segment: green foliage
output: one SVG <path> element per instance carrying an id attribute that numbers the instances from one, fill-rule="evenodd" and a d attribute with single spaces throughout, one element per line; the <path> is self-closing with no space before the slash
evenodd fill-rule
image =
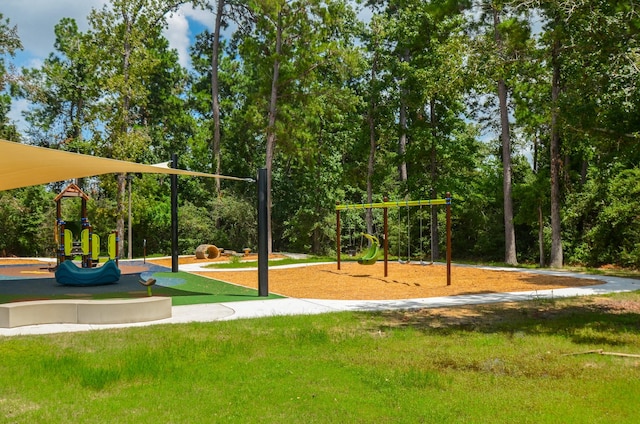
<path id="1" fill-rule="evenodd" d="M 374 198 L 416 199 L 453 193 L 453 258 L 499 260 L 505 256 L 501 160 L 504 155 L 495 138 L 499 115 L 494 93 L 499 78 L 507 83 L 512 141 L 514 223 L 519 262 L 539 262 L 539 231 L 547 251 L 550 243 L 551 127 L 560 134 L 560 210 L 566 262 L 639 267 L 640 231 L 637 227 L 637 165 L 640 161 L 639 21 L 634 8 L 623 2 L 519 2 L 391 0 L 365 2 L 373 16 L 366 24 L 358 21 L 353 2 L 307 0 L 291 2 L 276 1 L 230 2 L 224 6 L 223 24 L 230 32 L 222 40 L 219 60 L 222 174 L 251 177 L 266 163 L 266 142 L 274 136 L 272 225 L 274 249 L 329 254 L 336 244 L 334 204 L 366 202 L 369 183 Z M 165 162 L 177 152 L 181 168 L 210 172 L 214 156 L 211 91 L 212 33 L 197 34 L 191 53 L 191 70 L 183 69 L 162 31 L 169 13 L 184 2 L 164 0 L 114 0 L 89 13 L 87 31 L 81 31 L 74 20 L 63 17 L 55 28 L 54 50 L 38 68 L 24 69 L 18 78 L 6 59 L 21 47 L 16 28 L 0 15 L 0 137 L 85 153 L 151 163 Z M 180 253 L 191 253 L 201 242 L 235 250 L 256 245 L 255 185 L 222 180 L 222 199 L 214 198 L 215 182 L 195 178 L 180 178 Z M 52 249 L 51 196 L 66 184 L 59 181 L 47 187 L 0 194 L 1 245 L 6 254 L 36 255 Z M 145 239 L 148 254 L 170 252 L 169 178 L 135 174 L 132 183 L 133 252 L 139 257 Z M 88 214 L 96 232 L 102 235 L 119 228 L 124 238 L 127 198 L 123 180 L 107 174 L 78 182 L 91 196 Z M 419 228 L 417 212 L 407 226 L 392 216 L 391 249 L 417 251 L 430 233 Z M 30 101 L 27 134 L 20 134 L 8 118 L 13 94 Z M 344 215 L 342 240 L 345 247 L 351 233 L 366 230 L 364 216 Z M 80 207 L 71 201 L 64 211 L 75 225 Z M 552 104 L 552 71 L 558 71 L 557 104 Z M 373 214 L 373 231 L 380 234 L 381 216 Z M 278 29 L 283 41 L 279 55 L 275 53 Z M 399 169 L 407 167 L 407 180 L 401 181 Z M 277 62 L 280 74 L 275 86 L 273 70 Z M 368 170 L 369 153 L 374 153 L 373 170 Z M 439 211 L 437 227 L 442 234 L 444 224 Z M 272 88 L 277 105 L 271 110 Z"/>
<path id="2" fill-rule="evenodd" d="M 168 325 L 35 336 L 5 337 L 0 349 L 3 360 L 0 412 L 7 421 L 18 423 L 44 422 L 51 423 L 111 421 L 127 423 L 188 422 L 226 421 L 245 422 L 303 422 L 324 423 L 347 422 L 529 422 L 534 414 L 536 423 L 601 422 L 632 423 L 638 418 L 635 400 L 640 394 L 635 358 L 576 353 L 599 350 L 635 355 L 640 347 L 636 313 L 609 313 L 605 308 L 638 303 L 638 293 L 626 293 L 602 299 L 552 301 L 548 304 L 534 301 L 509 308 L 488 305 L 469 309 L 472 318 L 435 311 L 431 313 L 392 311 L 377 313 L 343 313 Z"/>
<path id="3" fill-rule="evenodd" d="M 199 244 L 213 244 L 222 249 L 240 251 L 245 247 L 257 250 L 257 228 L 255 206 L 240 199 L 226 196 L 221 198 L 208 201 L 201 207 L 188 202 L 181 205 L 179 209 L 179 250 L 181 254 L 193 254 Z M 170 227 L 170 220 L 166 222 Z"/>
<path id="4" fill-rule="evenodd" d="M 567 217 L 569 226 L 577 227 L 575 234 L 576 240 L 572 240 L 575 245 L 574 261 L 591 266 L 596 266 L 606 264 L 615 264 L 633 268 L 640 268 L 640 223 L 638 219 L 640 184 L 640 170 L 634 169 L 624 169 L 611 175 L 611 179 L 602 181 L 600 188 L 591 180 L 583 195 L 570 198 L 575 203 L 569 210 L 574 213 Z"/>
<path id="5" fill-rule="evenodd" d="M 0 192 L 0 221 L 2 225 L 0 229 L 0 255 L 34 256 L 53 257 L 55 253 L 54 233 L 55 215 L 55 205 L 52 194 L 40 186 Z"/>

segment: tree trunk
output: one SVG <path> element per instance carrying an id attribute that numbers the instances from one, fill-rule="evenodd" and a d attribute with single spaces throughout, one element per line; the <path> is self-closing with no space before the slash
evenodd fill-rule
<path id="1" fill-rule="evenodd" d="M 126 188 L 126 174 L 122 173 L 117 173 L 117 213 L 116 228 L 118 239 L 119 239 L 117 256 L 120 258 L 125 258 L 124 247 L 125 212 L 124 204 L 125 206 Z"/>
<path id="2" fill-rule="evenodd" d="M 517 265 L 517 260 L 515 234 L 513 219 L 512 178 L 511 149 L 508 109 L 508 92 L 505 80 L 503 78 L 499 78 L 497 83 L 500 114 L 503 170 L 503 204 L 505 247 L 505 262 L 510 265 Z M 493 9 L 494 25 L 494 35 L 498 51 L 500 53 L 503 49 L 503 41 L 500 33 L 498 29 L 500 22 L 498 10 Z"/>
<path id="3" fill-rule="evenodd" d="M 212 114 L 214 126 L 212 147 L 213 153 L 213 173 L 217 174 L 221 174 L 221 156 L 220 152 L 221 134 L 221 130 L 219 96 L 219 77 L 218 73 L 219 65 L 220 33 L 221 29 L 223 12 L 225 4 L 225 0 L 217 0 L 217 6 L 212 51 L 211 74 L 212 104 Z M 218 177 L 216 180 L 216 192 L 219 198 L 221 195 L 221 181 Z"/>
<path id="4" fill-rule="evenodd" d="M 375 119 L 376 103 L 373 91 L 375 90 L 372 88 L 370 96 L 369 109 L 367 118 L 369 130 L 370 147 L 367 170 L 367 202 L 372 204 L 373 198 L 373 178 L 375 167 L 376 138 L 375 125 Z M 366 209 L 365 220 L 368 235 L 373 233 L 373 218 L 372 209 Z M 377 55 L 375 55 L 372 62 L 370 87 L 374 88 L 377 77 Z"/>
<path id="5" fill-rule="evenodd" d="M 498 80 L 498 94 L 500 106 L 502 150 L 503 174 L 503 196 L 505 242 L 505 262 L 510 265 L 517 265 L 517 259 L 515 233 L 513 218 L 512 179 L 511 149 L 509 123 L 507 103 L 507 88 L 504 79 Z"/>
<path id="6" fill-rule="evenodd" d="M 116 213 L 117 217 L 116 224 L 116 232 L 119 239 L 117 257 L 124 258 L 124 227 L 125 205 L 126 181 L 126 173 L 117 174 L 117 188 Z M 129 88 L 130 70 L 130 60 L 132 52 L 132 46 L 130 40 L 133 24 L 129 18 L 125 16 L 125 34 L 123 46 L 123 70 L 124 86 Z M 126 90 L 122 100 L 122 119 L 119 137 L 127 137 L 130 126 L 130 117 L 129 113 L 131 100 Z M 125 159 L 118 156 L 116 159 Z M 118 141 L 114 138 L 113 143 Z"/>
<path id="7" fill-rule="evenodd" d="M 538 232 L 539 254 L 539 266 L 544 268 L 545 264 L 545 258 L 544 235 L 544 218 L 542 204 L 542 200 L 539 200 L 537 208 L 538 210 Z M 538 135 L 536 132 L 536 136 L 534 139 L 533 164 L 533 168 L 534 174 L 538 175 L 539 169 L 539 142 Z"/>
<path id="8" fill-rule="evenodd" d="M 403 86 L 400 89 L 400 94 L 399 127 L 400 131 L 399 142 L 399 149 L 398 149 L 401 161 L 399 167 L 399 174 L 400 182 L 406 183 L 408 176 L 406 159 L 407 139 L 407 106 L 405 98 L 406 90 Z M 408 61 L 409 57 L 409 52 L 405 51 L 403 58 L 403 61 Z"/>
<path id="9" fill-rule="evenodd" d="M 438 177 L 437 162 L 437 119 L 435 107 L 435 99 L 431 99 L 429 104 L 430 110 L 430 121 L 432 137 L 430 156 L 430 172 L 431 186 L 430 195 L 432 199 L 437 199 L 437 181 Z M 439 251 L 438 209 L 431 206 L 431 224 L 430 228 L 431 238 L 431 257 L 433 261 L 438 260 L 440 256 Z"/>
<path id="10" fill-rule="evenodd" d="M 551 176 L 551 219 L 552 241 L 551 248 L 550 267 L 559 268 L 563 266 L 563 253 L 561 231 L 560 202 L 560 169 L 561 165 L 560 148 L 560 140 L 558 124 L 558 103 L 560 91 L 560 72 L 558 56 L 559 55 L 560 45 L 558 41 L 554 41 L 552 48 L 552 66 L 553 70 L 552 79 L 552 94 L 551 129 L 550 152 Z"/>
<path id="11" fill-rule="evenodd" d="M 378 75 L 378 55 L 375 53 L 371 65 L 371 79 L 369 86 L 371 87 L 369 101 L 369 110 L 367 114 L 367 123 L 369 126 L 369 159 L 367 163 L 367 203 L 373 203 L 373 174 L 375 169 L 376 159 L 376 126 L 375 122 L 376 104 L 374 89 Z M 365 213 L 365 223 L 367 227 L 367 233 L 373 234 L 373 212 L 371 209 L 367 209 Z"/>
<path id="12" fill-rule="evenodd" d="M 544 236 L 544 221 L 543 210 L 541 202 L 538 206 L 538 231 L 539 253 L 539 266 L 544 268 L 545 264 L 545 259 Z"/>
<path id="13" fill-rule="evenodd" d="M 268 249 L 270 255 L 273 249 L 272 225 L 271 220 L 272 198 L 272 170 L 276 139 L 276 123 L 278 90 L 278 84 L 280 64 L 280 57 L 282 49 L 282 14 L 278 11 L 276 34 L 275 59 L 274 57 L 272 84 L 271 89 L 268 118 L 266 156 L 267 184 L 267 217 Z"/>

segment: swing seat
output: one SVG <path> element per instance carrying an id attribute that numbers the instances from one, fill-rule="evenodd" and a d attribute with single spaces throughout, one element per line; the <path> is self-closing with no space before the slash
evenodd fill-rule
<path id="1" fill-rule="evenodd" d="M 371 241 L 371 245 L 365 253 L 362 258 L 358 260 L 358 263 L 362 265 L 372 265 L 376 263 L 379 250 L 379 242 L 378 238 L 372 235 L 363 233 L 362 235 Z"/>

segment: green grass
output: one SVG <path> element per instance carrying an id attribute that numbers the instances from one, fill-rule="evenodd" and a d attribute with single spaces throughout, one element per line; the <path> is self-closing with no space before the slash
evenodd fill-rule
<path id="1" fill-rule="evenodd" d="M 447 314 L 440 310 L 420 314 L 395 311 L 376 313 L 345 313 L 157 326 L 53 335 L 8 337 L 0 341 L 0 422 L 15 423 L 182 423 L 219 422 L 274 423 L 635 423 L 640 413 L 640 359 L 597 355 L 566 355 L 594 349 L 640 354 L 640 325 L 637 314 L 613 306 L 640 304 L 640 293 L 610 295 L 603 304 L 591 299 L 534 301 L 513 307 L 491 306 L 467 308 L 467 314 Z"/>
<path id="2" fill-rule="evenodd" d="M 310 257 L 302 259 L 288 258 L 268 260 L 268 267 L 287 265 L 312 263 L 331 262 L 335 262 L 336 258 L 320 257 Z M 225 262 L 219 263 L 215 263 L 205 266 L 205 268 L 224 269 L 253 268 L 258 268 L 258 261 L 241 261 L 237 260 L 235 261 Z"/>

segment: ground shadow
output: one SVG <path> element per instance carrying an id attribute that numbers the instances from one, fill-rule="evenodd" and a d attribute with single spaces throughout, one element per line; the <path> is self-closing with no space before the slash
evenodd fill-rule
<path id="1" fill-rule="evenodd" d="M 460 306 L 453 308 L 432 308 L 428 309 L 379 312 L 385 320 L 378 329 L 401 328 L 411 328 L 428 333 L 451 334 L 461 331 L 468 331 L 488 333 L 504 333 L 510 336 L 525 335 L 561 334 L 577 344 L 596 344 L 617 345 L 625 343 L 625 334 L 631 333 L 636 334 L 640 333 L 640 291 L 629 295 L 633 298 L 596 297 L 550 300 L 535 300 L 523 302 L 500 304 Z"/>

